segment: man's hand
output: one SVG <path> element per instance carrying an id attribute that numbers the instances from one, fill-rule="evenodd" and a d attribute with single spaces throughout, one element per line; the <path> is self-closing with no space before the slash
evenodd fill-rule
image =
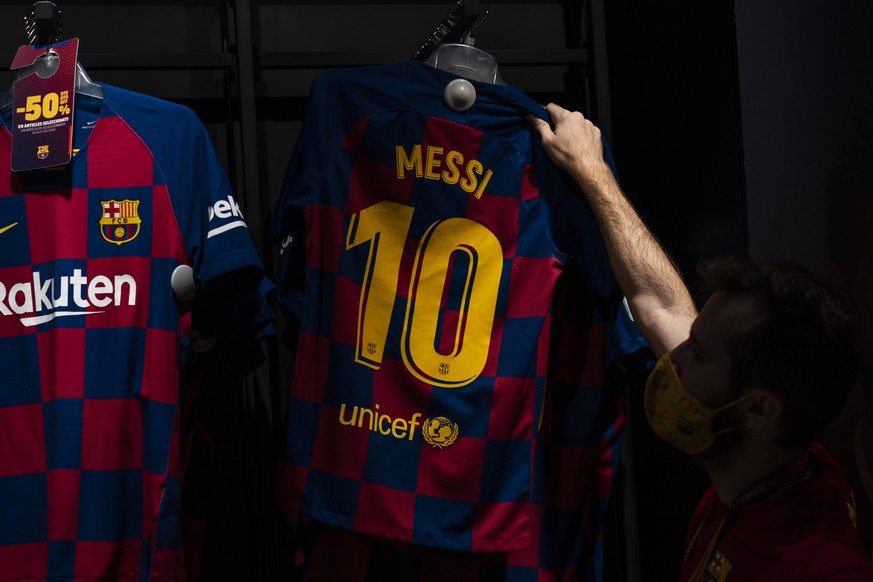
<path id="1" fill-rule="evenodd" d="M 611 265 L 638 327 L 658 357 L 688 338 L 690 326 L 696 315 L 696 310 L 679 272 L 628 201 L 603 158 L 603 144 L 600 130 L 579 112 L 571 112 L 553 103 L 546 107 L 554 123 L 554 130 L 546 122 L 532 115 L 528 115 L 528 121 L 541 137 L 543 148 L 558 167 L 568 172 L 585 196 L 596 218 L 605 242 Z"/>
<path id="2" fill-rule="evenodd" d="M 581 181 L 597 180 L 606 172 L 611 173 L 603 158 L 603 146 L 600 129 L 578 112 L 570 111 L 550 102 L 546 107 L 554 123 L 554 129 L 545 121 L 533 115 L 528 115 L 528 121 L 539 134 L 545 151 L 557 166 L 567 171 Z"/>

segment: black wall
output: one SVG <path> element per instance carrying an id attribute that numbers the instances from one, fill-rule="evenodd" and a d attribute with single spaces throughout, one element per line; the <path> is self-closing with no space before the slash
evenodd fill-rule
<path id="1" fill-rule="evenodd" d="M 697 261 L 722 254 L 744 254 L 759 258 L 776 257 L 794 260 L 824 275 L 827 264 L 824 190 L 829 169 L 857 115 L 873 99 L 873 4 L 865 0 L 759 2 L 755 0 L 643 4 L 622 0 L 609 1 L 607 23 L 613 132 L 611 137 L 624 190 L 694 287 Z M 638 541 L 640 579 L 656 581 L 677 579 L 689 516 L 708 479 L 691 461 L 662 443 L 650 430 L 640 407 L 640 396 L 629 395 L 631 418 L 629 448 L 637 514 L 638 538 L 627 539 L 630 548 Z"/>
<path id="2" fill-rule="evenodd" d="M 791 258 L 822 274 L 827 264 L 824 190 L 829 170 L 858 113 L 873 102 L 873 3 L 865 0 L 834 0 L 826 3 L 809 0 L 777 0 L 765 2 L 736 0 L 736 13 L 750 246 L 753 255 Z"/>
<path id="3" fill-rule="evenodd" d="M 732 2 L 697 2 L 641 3 L 619 0 L 608 3 L 607 30 L 613 132 L 611 138 L 621 184 L 629 198 L 680 268 L 690 286 L 695 284 L 696 263 L 702 258 L 726 254 L 743 254 L 747 251 L 746 208 L 738 79 Z M 649 427 L 642 410 L 642 383 L 628 393 L 630 435 L 625 452 L 635 479 L 625 501 L 635 502 L 637 535 L 626 540 L 632 549 L 637 543 L 638 563 L 631 566 L 630 575 L 646 581 L 677 580 L 686 529 L 693 509 L 707 482 L 705 474 L 686 457 L 659 439 Z M 632 536 L 632 523 L 624 531 Z"/>

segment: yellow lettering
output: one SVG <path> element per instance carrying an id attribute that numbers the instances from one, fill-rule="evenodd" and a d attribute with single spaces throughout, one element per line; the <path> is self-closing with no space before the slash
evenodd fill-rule
<path id="1" fill-rule="evenodd" d="M 441 155 L 444 151 L 442 147 L 429 146 L 427 149 L 427 166 L 424 178 L 435 180 L 440 180 L 440 175 L 438 171 L 434 171 L 435 167 L 437 170 L 441 164 L 441 160 L 436 158 L 437 155 Z"/>
<path id="2" fill-rule="evenodd" d="M 352 413 L 351 418 L 347 421 L 343 418 L 346 406 L 343 402 L 340 409 L 339 419 L 341 424 L 349 426 L 354 425 L 356 418 L 358 410 L 357 406 L 354 407 Z"/>
<path id="3" fill-rule="evenodd" d="M 472 193 L 477 190 L 478 180 L 474 174 L 482 175 L 483 165 L 477 160 L 473 159 L 467 164 L 466 171 L 466 177 L 460 180 L 460 185 L 467 193 Z"/>
<path id="4" fill-rule="evenodd" d="M 458 183 L 460 176 L 460 171 L 457 164 L 463 165 L 464 160 L 463 156 L 460 152 L 452 150 L 447 155 L 445 159 L 448 170 L 442 172 L 442 178 L 443 182 L 453 185 Z"/>
<path id="5" fill-rule="evenodd" d="M 493 174 L 492 170 L 488 170 L 480 184 L 479 188 L 476 191 L 475 195 L 474 195 L 477 199 L 481 199 L 482 194 L 483 194 L 485 189 Z"/>
<path id="6" fill-rule="evenodd" d="M 407 424 L 406 420 L 401 418 L 396 418 L 392 423 L 391 431 L 394 438 L 398 439 L 402 439 L 406 437 Z"/>
<path id="7" fill-rule="evenodd" d="M 408 156 L 403 146 L 395 146 L 396 156 L 396 160 L 397 178 L 401 180 L 405 178 L 405 170 L 415 170 L 415 177 L 422 177 L 422 158 L 421 145 L 417 144 L 413 147 L 411 156 Z"/>
<path id="8" fill-rule="evenodd" d="M 360 409 L 360 414 L 358 422 L 358 427 L 364 427 L 364 418 L 365 414 L 369 415 L 368 427 L 371 431 L 374 425 L 373 420 L 373 416 L 374 414 L 372 410 L 364 408 Z"/>
<path id="9" fill-rule="evenodd" d="M 421 425 L 421 413 L 414 413 L 409 421 L 402 418 L 392 419 L 389 415 L 379 414 L 379 405 L 377 404 L 371 409 L 356 406 L 352 407 L 350 416 L 347 411 L 347 404 L 343 403 L 340 407 L 339 420 L 342 425 L 353 426 L 360 428 L 367 428 L 371 431 L 395 438 L 413 440 L 415 436 L 417 427 Z"/>
<path id="10" fill-rule="evenodd" d="M 410 431 L 409 434 L 409 440 L 412 441 L 415 434 L 415 428 L 419 425 L 418 420 L 422 415 L 419 413 L 414 413 L 412 417 L 409 422 Z"/>
<path id="11" fill-rule="evenodd" d="M 494 173 L 490 170 L 486 171 L 482 163 L 474 158 L 465 164 L 463 153 L 451 149 L 443 158 L 444 148 L 436 146 L 428 146 L 424 154 L 422 150 L 422 144 L 415 144 L 409 152 L 402 145 L 395 146 L 397 178 L 401 180 L 407 178 L 407 172 L 413 172 L 415 177 L 441 181 L 450 185 L 460 185 L 462 189 L 480 199 Z"/>

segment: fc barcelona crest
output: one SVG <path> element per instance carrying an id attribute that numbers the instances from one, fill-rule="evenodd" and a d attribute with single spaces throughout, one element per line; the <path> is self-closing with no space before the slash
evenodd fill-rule
<path id="1" fill-rule="evenodd" d="M 708 565 L 706 575 L 704 579 L 708 582 L 726 582 L 728 575 L 732 569 L 733 566 L 731 561 L 720 551 L 716 550 L 714 555 L 709 565 Z"/>
<path id="2" fill-rule="evenodd" d="M 101 201 L 102 212 L 100 222 L 101 234 L 106 241 L 119 245 L 134 240 L 140 231 L 141 220 L 138 214 L 138 207 L 140 202 L 127 199 L 121 201 L 113 200 Z"/>
<path id="3" fill-rule="evenodd" d="M 37 155 L 38 159 L 43 160 L 47 158 L 49 154 L 49 145 L 38 145 L 37 148 Z"/>

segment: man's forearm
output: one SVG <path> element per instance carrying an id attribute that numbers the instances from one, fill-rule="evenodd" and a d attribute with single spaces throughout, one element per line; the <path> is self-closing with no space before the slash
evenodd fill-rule
<path id="1" fill-rule="evenodd" d="M 591 206 L 605 241 L 611 265 L 620 286 L 626 297 L 636 323 L 657 356 L 673 348 L 687 338 L 696 313 L 693 302 L 678 270 L 622 192 L 608 166 L 604 163 L 594 171 L 573 171 L 573 176 Z"/>
<path id="2" fill-rule="evenodd" d="M 687 339 L 696 311 L 688 291 L 677 269 L 621 191 L 609 167 L 604 160 L 600 130 L 580 113 L 569 111 L 550 103 L 546 108 L 552 118 L 554 129 L 545 121 L 532 115 L 528 116 L 528 121 L 541 137 L 543 147 L 556 165 L 570 173 L 589 201 L 605 241 L 611 265 L 620 286 L 627 299 L 636 323 L 658 357 Z"/>

